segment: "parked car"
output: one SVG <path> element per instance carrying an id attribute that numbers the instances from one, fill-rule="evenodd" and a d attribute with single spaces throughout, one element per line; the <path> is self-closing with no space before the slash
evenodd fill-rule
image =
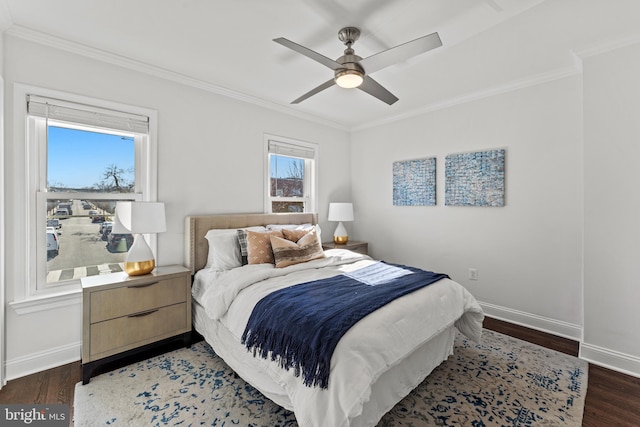
<path id="1" fill-rule="evenodd" d="M 109 233 L 107 239 L 107 250 L 110 252 L 127 252 L 133 243 L 134 239 L 133 235 L 129 234 L 117 234 Z"/>
<path id="2" fill-rule="evenodd" d="M 99 234 L 105 234 L 106 229 L 109 229 L 109 233 L 113 225 L 113 222 L 109 221 L 103 221 L 99 226 Z"/>
<path id="3" fill-rule="evenodd" d="M 58 255 L 60 248 L 60 246 L 55 227 L 47 227 L 46 231 L 47 239 L 47 253 L 48 257 Z"/>
<path id="4" fill-rule="evenodd" d="M 47 227 L 53 227 L 58 230 L 62 227 L 62 224 L 59 219 L 55 218 L 50 218 L 52 219 L 47 219 Z M 60 231 L 58 231 L 58 234 L 60 234 Z"/>
<path id="5" fill-rule="evenodd" d="M 97 216 L 93 216 L 91 220 L 92 223 L 101 223 L 105 221 L 106 220 L 105 216 L 101 215 L 95 215 Z"/>
<path id="6" fill-rule="evenodd" d="M 68 218 L 69 216 L 69 210 L 66 208 L 57 208 L 55 214 L 58 218 Z"/>
<path id="7" fill-rule="evenodd" d="M 65 209 L 68 211 L 68 215 L 73 215 L 72 206 L 72 202 L 64 202 L 58 204 L 57 209 Z"/>
<path id="8" fill-rule="evenodd" d="M 112 230 L 113 224 L 112 222 L 108 222 L 106 221 L 100 224 L 100 229 L 99 233 L 101 234 L 102 238 L 102 240 L 107 241 L 108 237 Z"/>
<path id="9" fill-rule="evenodd" d="M 92 217 L 98 214 L 98 211 L 97 210 L 93 210 L 93 209 L 89 211 L 89 216 Z"/>

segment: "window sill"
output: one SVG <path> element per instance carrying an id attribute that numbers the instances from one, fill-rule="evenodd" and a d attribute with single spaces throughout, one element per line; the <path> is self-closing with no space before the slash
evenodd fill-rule
<path id="1" fill-rule="evenodd" d="M 80 304 L 82 303 L 82 291 L 79 289 L 68 292 L 52 294 L 38 295 L 32 296 L 18 301 L 14 301 L 9 304 L 16 312 L 19 315 L 29 314 L 42 311 L 46 311 L 63 307 Z"/>

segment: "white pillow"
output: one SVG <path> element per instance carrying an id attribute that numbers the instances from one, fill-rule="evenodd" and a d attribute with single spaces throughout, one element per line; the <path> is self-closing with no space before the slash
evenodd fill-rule
<path id="1" fill-rule="evenodd" d="M 213 229 L 208 231 L 205 236 L 209 245 L 208 255 L 206 268 L 210 268 L 214 270 L 227 270 L 241 266 L 240 247 L 238 242 L 236 229 Z"/>
<path id="2" fill-rule="evenodd" d="M 242 266 L 242 261 L 237 233 L 237 229 L 210 229 L 205 236 L 209 245 L 207 263 L 205 268 L 210 268 L 214 270 L 227 270 Z M 244 230 L 257 231 L 266 231 L 266 228 L 262 226 L 245 227 Z"/>
<path id="3" fill-rule="evenodd" d="M 273 230 L 292 229 L 303 229 L 312 227 L 312 223 L 306 223 L 304 224 L 272 224 L 266 225 L 267 230 Z"/>

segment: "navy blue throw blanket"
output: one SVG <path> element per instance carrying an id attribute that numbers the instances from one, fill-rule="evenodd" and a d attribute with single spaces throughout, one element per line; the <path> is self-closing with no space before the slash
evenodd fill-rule
<path id="1" fill-rule="evenodd" d="M 256 355 L 266 359 L 277 360 L 282 368 L 295 370 L 294 374 L 302 377 L 305 385 L 328 388 L 331 355 L 342 336 L 356 323 L 368 314 L 396 299 L 448 276 L 407 266 L 379 262 L 361 269 L 333 277 L 300 284 L 276 291 L 262 298 L 254 308 L 242 337 L 242 343 Z"/>

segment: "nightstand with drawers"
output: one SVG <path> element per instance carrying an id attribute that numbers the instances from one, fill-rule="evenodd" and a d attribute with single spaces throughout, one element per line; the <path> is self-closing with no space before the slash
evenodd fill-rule
<path id="1" fill-rule="evenodd" d="M 344 244 L 337 244 L 333 242 L 326 242 L 322 243 L 323 250 L 334 249 L 345 249 L 349 250 L 366 255 L 368 255 L 368 243 L 364 242 L 352 241 L 351 240 Z"/>
<path id="2" fill-rule="evenodd" d="M 149 274 L 138 276 L 129 276 L 123 272 L 81 278 L 83 297 L 82 383 L 88 384 L 93 372 L 100 365 L 150 348 L 155 344 L 172 339 L 182 339 L 187 347 L 190 343 L 191 329 L 191 272 L 182 265 L 158 267 Z"/>

